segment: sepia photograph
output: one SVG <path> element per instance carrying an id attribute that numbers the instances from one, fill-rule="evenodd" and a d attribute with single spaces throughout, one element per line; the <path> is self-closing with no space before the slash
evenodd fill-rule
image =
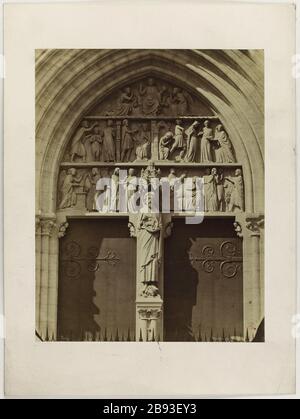
<path id="1" fill-rule="evenodd" d="M 35 51 L 36 165 L 36 338 L 43 341 L 186 342 L 264 342 L 264 50 L 98 49 L 49 49 Z"/>
<path id="2" fill-rule="evenodd" d="M 299 336 L 299 316 L 296 301 L 296 80 L 298 73 L 295 37 L 296 9 L 290 0 L 276 4 L 252 4 L 247 1 L 204 1 L 82 0 L 4 5 L 5 64 L 4 91 L 4 277 L 5 325 L 3 344 L 5 351 L 5 397 L 98 398 L 91 414 L 200 414 L 200 398 L 296 397 L 296 359 Z"/>

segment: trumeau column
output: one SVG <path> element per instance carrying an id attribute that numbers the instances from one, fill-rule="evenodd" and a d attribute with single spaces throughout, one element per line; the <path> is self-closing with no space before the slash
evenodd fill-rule
<path id="1" fill-rule="evenodd" d="M 264 226 L 264 216 L 260 214 L 244 214 L 236 217 L 235 228 L 238 236 L 243 238 L 243 281 L 244 285 L 243 289 L 244 297 L 244 337 L 252 341 L 263 318 L 264 306 L 264 300 L 261 270 L 261 254 L 263 247 L 263 243 L 261 243 L 261 233 Z"/>
<path id="2" fill-rule="evenodd" d="M 51 236 L 55 228 L 55 217 L 49 216 L 40 216 L 41 232 L 41 266 L 40 273 L 41 271 L 40 290 L 39 313 L 39 328 L 38 332 L 43 340 L 48 336 L 48 308 L 49 286 L 49 276 L 51 279 L 51 269 L 52 271 L 51 262 L 52 262 L 50 254 L 51 244 Z"/>
<path id="3" fill-rule="evenodd" d="M 164 257 L 163 253 L 164 243 L 164 238 L 168 236 L 171 232 L 171 218 L 170 214 L 166 214 L 160 215 L 161 219 L 161 228 L 159 234 L 159 238 L 160 258 L 158 271 L 156 281 L 145 283 L 144 273 L 142 267 L 145 255 L 142 253 L 146 251 L 143 245 L 143 236 L 140 227 L 140 214 L 130 215 L 129 222 L 130 236 L 136 238 L 137 254 L 136 289 L 136 341 L 154 341 L 163 340 L 163 285 Z"/>

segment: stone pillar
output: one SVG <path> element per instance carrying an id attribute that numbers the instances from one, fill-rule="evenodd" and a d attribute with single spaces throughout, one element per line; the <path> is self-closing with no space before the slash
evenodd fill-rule
<path id="1" fill-rule="evenodd" d="M 40 217 L 38 216 L 36 217 L 36 221 L 35 250 L 36 257 L 35 266 L 35 322 L 35 326 L 36 330 L 40 335 L 40 295 L 41 273 L 41 226 Z"/>
<path id="2" fill-rule="evenodd" d="M 39 322 L 39 334 L 44 341 L 48 335 L 48 298 L 49 276 L 49 264 L 50 256 L 49 258 L 50 246 L 50 239 L 53 229 L 55 226 L 54 218 L 45 216 L 46 217 L 41 216 L 41 270 L 40 293 Z"/>
<path id="3" fill-rule="evenodd" d="M 252 341 L 263 318 L 264 309 L 263 305 L 263 286 L 261 278 L 261 241 L 260 243 L 261 230 L 264 225 L 264 216 L 260 214 L 252 214 L 250 215 L 243 215 L 236 217 L 235 228 L 238 236 L 243 238 L 243 274 L 244 310 L 244 337 Z"/>
<path id="4" fill-rule="evenodd" d="M 57 228 L 54 228 L 49 243 L 49 270 L 48 293 L 48 313 L 47 317 L 48 333 L 49 340 L 57 340 L 57 313 L 58 291 L 58 260 L 59 256 L 58 247 L 58 232 Z"/>

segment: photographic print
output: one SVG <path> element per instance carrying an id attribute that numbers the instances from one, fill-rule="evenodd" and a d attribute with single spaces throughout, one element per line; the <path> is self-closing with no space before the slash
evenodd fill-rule
<path id="1" fill-rule="evenodd" d="M 264 50 L 103 49 L 39 49 L 35 51 L 36 159 L 36 338 L 42 341 L 157 342 L 225 342 L 264 342 Z"/>

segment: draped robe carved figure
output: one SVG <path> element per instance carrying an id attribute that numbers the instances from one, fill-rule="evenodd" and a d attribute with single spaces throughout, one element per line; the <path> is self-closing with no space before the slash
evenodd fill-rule
<path id="1" fill-rule="evenodd" d="M 163 160 L 168 160 L 172 143 L 174 139 L 173 134 L 172 132 L 168 131 L 160 140 L 159 147 L 160 155 L 160 159 Z"/>
<path id="2" fill-rule="evenodd" d="M 101 146 L 103 142 L 103 134 L 100 130 L 98 126 L 97 126 L 95 127 L 94 128 L 94 133 L 89 136 L 88 140 L 90 144 L 90 150 L 91 160 L 94 161 L 98 161 L 100 160 L 101 150 Z"/>
<path id="3" fill-rule="evenodd" d="M 115 160 L 115 134 L 113 126 L 113 122 L 110 120 L 107 121 L 107 126 L 104 130 L 103 145 L 103 160 L 107 162 L 114 162 Z"/>
<path id="4" fill-rule="evenodd" d="M 86 160 L 86 154 L 87 154 L 84 142 L 86 138 L 85 139 L 86 134 L 93 130 L 97 123 L 93 124 L 90 128 L 88 122 L 89 121 L 83 121 L 81 126 L 76 133 L 72 141 L 71 145 L 70 154 L 70 158 L 71 162 L 74 162 L 76 157 L 81 159 L 84 163 Z"/>
<path id="5" fill-rule="evenodd" d="M 204 183 L 204 210 L 207 211 L 218 211 L 218 207 L 217 186 L 217 169 L 213 168 L 210 175 L 206 175 L 203 177 Z"/>
<path id="6" fill-rule="evenodd" d="M 182 123 L 181 120 L 177 120 L 176 122 L 174 136 L 174 142 L 170 151 L 170 153 L 171 153 L 177 149 L 183 149 L 185 145 L 184 142 L 184 127 L 181 126 Z"/>
<path id="7" fill-rule="evenodd" d="M 195 162 L 197 157 L 198 147 L 199 141 L 197 131 L 198 125 L 199 127 L 199 123 L 200 122 L 196 121 L 187 129 L 186 133 L 187 135 L 187 152 L 185 157 L 185 161 L 188 162 Z"/>
<path id="8" fill-rule="evenodd" d="M 213 139 L 213 130 L 210 126 L 210 125 L 209 121 L 205 121 L 202 133 L 201 144 L 200 162 L 213 162 L 211 146 L 211 142 Z"/>
<path id="9" fill-rule="evenodd" d="M 138 137 L 139 144 L 136 149 L 136 160 L 140 161 L 141 160 L 147 160 L 149 159 L 150 149 L 150 134 L 148 130 L 148 128 L 146 124 L 142 124 Z"/>
<path id="10" fill-rule="evenodd" d="M 96 186 L 98 181 L 101 177 L 100 172 L 98 168 L 92 168 L 91 173 L 86 176 L 84 188 L 87 193 L 86 202 L 87 210 L 90 211 L 95 211 L 96 209 L 96 204 L 95 200 L 96 196 Z"/>
<path id="11" fill-rule="evenodd" d="M 232 185 L 230 199 L 229 197 L 228 210 L 231 212 L 237 212 L 244 211 L 244 189 L 243 178 L 242 173 L 240 169 L 236 169 L 235 174 L 235 176 L 231 177 L 226 177 L 226 181 L 227 179 Z"/>
<path id="12" fill-rule="evenodd" d="M 159 279 L 159 267 L 162 254 L 162 236 L 161 238 L 162 224 L 160 213 L 151 213 L 149 208 L 152 206 L 147 204 L 141 211 L 139 215 L 138 229 L 139 263 L 139 270 L 141 274 L 141 281 L 145 286 L 158 283 Z"/>
<path id="13" fill-rule="evenodd" d="M 118 106 L 116 112 L 116 114 L 121 116 L 124 115 L 131 115 L 133 111 L 134 108 L 137 107 L 137 98 L 133 91 L 132 91 L 130 87 L 125 87 L 123 91 L 122 91 L 118 102 Z"/>
<path id="14" fill-rule="evenodd" d="M 215 151 L 216 157 L 216 162 L 219 163 L 234 163 L 235 161 L 232 145 L 230 140 L 222 125 L 220 124 L 216 127 L 215 136 L 215 140 L 217 143 L 217 147 Z"/>
<path id="15" fill-rule="evenodd" d="M 158 111 L 160 104 L 160 93 L 153 79 L 149 78 L 147 81 L 147 86 L 141 85 L 140 84 L 139 91 L 141 98 L 141 105 L 142 111 L 144 115 L 156 115 Z"/>
<path id="16" fill-rule="evenodd" d="M 126 118 L 123 122 L 122 135 L 122 150 L 121 161 L 123 162 L 130 161 L 135 142 L 133 135 L 138 130 L 130 130 L 129 127 L 128 121 Z"/>
<path id="17" fill-rule="evenodd" d="M 135 193 L 138 189 L 138 179 L 133 168 L 129 168 L 128 176 L 126 180 L 127 190 L 127 209 L 129 213 L 136 213 L 137 209 L 137 204 L 136 200 Z"/>
<path id="18" fill-rule="evenodd" d="M 77 176 L 77 172 L 75 168 L 71 168 L 69 169 L 68 169 L 67 173 L 64 179 L 60 190 L 61 194 L 61 200 L 59 206 L 60 209 L 68 208 L 72 207 L 76 205 L 76 187 L 79 186 L 83 178 L 83 176 Z"/>

